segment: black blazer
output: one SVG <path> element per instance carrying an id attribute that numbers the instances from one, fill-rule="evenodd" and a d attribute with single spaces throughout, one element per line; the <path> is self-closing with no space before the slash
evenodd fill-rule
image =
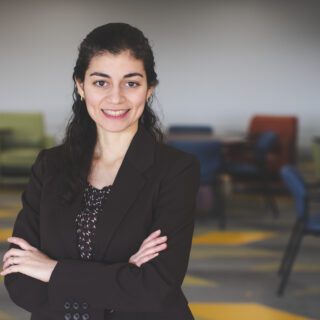
<path id="1" fill-rule="evenodd" d="M 195 199 L 199 185 L 199 162 L 194 156 L 157 142 L 141 124 L 132 140 L 114 182 L 112 190 L 105 202 L 103 211 L 98 219 L 95 242 L 95 260 L 90 262 L 81 260 L 78 253 L 76 238 L 75 219 L 81 204 L 82 192 L 78 193 L 74 200 L 70 203 L 62 201 L 61 192 L 63 188 L 63 173 L 62 146 L 41 151 L 32 167 L 30 180 L 22 196 L 23 209 L 18 214 L 14 227 L 13 235 L 24 239 L 58 262 L 48 283 L 17 273 L 5 276 L 5 285 L 11 298 L 16 304 L 32 313 L 31 319 L 36 320 L 76 319 L 82 320 L 91 319 L 98 320 L 102 319 L 127 320 L 141 319 L 150 320 L 186 320 L 193 319 L 186 299 L 182 292 L 181 287 L 187 268 L 194 226 Z M 138 250 L 142 242 L 149 234 L 158 229 L 162 229 L 162 235 L 168 235 L 167 249 L 160 253 L 158 257 L 139 267 L 128 263 L 129 257 Z"/>

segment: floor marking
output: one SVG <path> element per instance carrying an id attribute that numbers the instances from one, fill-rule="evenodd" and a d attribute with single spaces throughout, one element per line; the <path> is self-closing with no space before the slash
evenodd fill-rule
<path id="1" fill-rule="evenodd" d="M 8 237 L 10 237 L 12 234 L 12 228 L 0 228 L 0 242 L 6 242 Z"/>
<path id="2" fill-rule="evenodd" d="M 204 278 L 187 275 L 186 276 L 184 280 L 183 285 L 184 286 L 192 286 L 209 287 L 216 287 L 218 286 L 216 282 L 209 280 L 208 280 Z"/>
<path id="3" fill-rule="evenodd" d="M 306 264 L 302 263 L 298 263 L 293 265 L 293 272 L 320 272 L 320 263 L 314 263 Z M 256 265 L 251 268 L 252 271 L 265 272 L 277 272 L 279 268 L 280 262 L 279 263 L 275 263 L 263 264 Z"/>
<path id="4" fill-rule="evenodd" d="M 194 236 L 193 240 L 193 244 L 212 245 L 241 245 L 259 241 L 268 239 L 276 236 L 277 234 L 273 232 L 246 231 L 216 231 L 212 232 L 209 232 L 205 234 Z"/>
<path id="5" fill-rule="evenodd" d="M 5 313 L 2 311 L 0 311 L 0 320 L 11 320 L 15 319 L 13 318 L 9 315 Z"/>
<path id="6" fill-rule="evenodd" d="M 318 297 L 320 296 L 320 287 L 308 287 L 308 288 L 301 290 L 295 290 L 293 294 L 295 296 L 310 296 L 314 295 Z"/>
<path id="7" fill-rule="evenodd" d="M 269 307 L 260 304 L 250 303 L 189 303 L 190 307 L 195 317 L 200 317 L 204 320 L 272 320 L 307 320 L 307 318 L 284 311 Z"/>
<path id="8" fill-rule="evenodd" d="M 0 209 L 0 218 L 12 218 L 14 219 L 17 215 L 17 213 L 18 211 L 10 209 Z"/>
<path id="9" fill-rule="evenodd" d="M 219 257 L 242 258 L 256 258 L 260 257 L 264 258 L 269 257 L 276 258 L 280 258 L 282 255 L 282 253 L 264 249 L 239 248 L 230 247 L 226 248 L 211 248 L 197 247 L 193 246 L 191 253 L 191 259 L 203 259 L 213 257 Z"/>

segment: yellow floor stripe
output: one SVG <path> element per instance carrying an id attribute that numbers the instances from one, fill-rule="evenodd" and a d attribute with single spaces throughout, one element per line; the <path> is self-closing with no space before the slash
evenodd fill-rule
<path id="1" fill-rule="evenodd" d="M 224 303 L 213 304 L 207 303 L 191 303 L 190 307 L 195 317 L 200 318 L 204 320 L 307 320 L 307 318 L 284 311 L 264 306 L 259 304 L 249 303 L 234 303 L 236 304 Z"/>
<path id="2" fill-rule="evenodd" d="M 11 210 L 5 209 L 0 209 L 0 218 L 13 218 L 13 220 L 16 216 L 18 211 L 10 209 Z"/>
<path id="3" fill-rule="evenodd" d="M 269 232 L 247 231 L 215 231 L 213 232 L 209 232 L 205 234 L 195 236 L 193 239 L 193 244 L 212 245 L 241 245 L 263 240 L 271 238 L 276 236 L 277 234 L 273 232 Z"/>
<path id="4" fill-rule="evenodd" d="M 293 294 L 295 295 L 293 296 L 314 296 L 312 295 L 319 297 L 320 295 L 320 287 L 308 287 L 308 288 L 301 290 L 295 290 Z"/>
<path id="5" fill-rule="evenodd" d="M 277 258 L 281 257 L 282 253 L 264 249 L 239 248 L 230 247 L 226 248 L 213 248 L 197 247 L 193 246 L 191 253 L 191 259 L 204 259 L 212 257 L 239 258 L 253 258 L 253 257 L 257 258 L 261 257 L 264 258 L 268 257 Z"/>
<path id="6" fill-rule="evenodd" d="M 198 277 L 194 277 L 194 276 L 187 275 L 184 280 L 183 285 L 184 286 L 192 286 L 209 287 L 217 287 L 217 283 L 216 283 L 213 281 Z"/>
<path id="7" fill-rule="evenodd" d="M 320 264 L 318 263 L 312 263 L 308 264 L 296 263 L 298 264 L 294 264 L 293 269 L 294 272 L 320 272 Z M 266 264 L 256 265 L 251 268 L 252 271 L 271 272 L 277 272 L 278 268 L 279 268 L 280 262 L 278 263 L 272 263 Z"/>
<path id="8" fill-rule="evenodd" d="M 0 320 L 12 320 L 15 319 L 2 311 L 0 311 Z"/>
<path id="9" fill-rule="evenodd" d="M 10 237 L 12 234 L 12 229 L 10 228 L 0 228 L 0 242 L 6 242 L 8 237 Z"/>

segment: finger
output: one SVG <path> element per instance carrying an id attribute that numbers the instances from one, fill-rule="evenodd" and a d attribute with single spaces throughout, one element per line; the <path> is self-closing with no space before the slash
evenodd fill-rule
<path id="1" fill-rule="evenodd" d="M 8 242 L 13 243 L 19 246 L 24 250 L 35 251 L 38 249 L 32 246 L 25 240 L 21 238 L 17 237 L 10 237 L 6 240 L 8 240 Z"/>
<path id="2" fill-rule="evenodd" d="M 161 244 L 157 246 L 152 247 L 144 250 L 139 253 L 139 257 L 141 257 L 152 254 L 165 250 L 167 248 L 167 244 L 166 243 L 162 243 L 164 244 Z"/>
<path id="3" fill-rule="evenodd" d="M 150 240 L 147 242 L 141 245 L 140 249 L 144 248 L 148 248 L 154 246 L 155 246 L 162 243 L 167 241 L 167 237 L 165 236 L 161 237 L 158 237 L 154 239 Z"/>
<path id="4" fill-rule="evenodd" d="M 150 255 L 138 260 L 136 264 L 139 267 L 141 267 L 141 265 L 153 259 L 159 255 L 159 253 L 155 253 L 155 254 Z"/>
<path id="5" fill-rule="evenodd" d="M 150 234 L 143 242 L 144 243 L 157 237 L 161 234 L 161 230 L 159 229 L 155 231 Z"/>
<path id="6" fill-rule="evenodd" d="M 11 266 L 12 265 L 20 264 L 22 260 L 20 257 L 11 256 L 13 257 L 9 257 L 3 265 L 3 269 L 5 269 Z"/>
<path id="7" fill-rule="evenodd" d="M 5 262 L 6 261 L 8 257 L 13 256 L 23 256 L 27 254 L 27 251 L 25 251 L 20 249 L 14 248 L 9 249 L 4 255 L 3 258 L 3 262 Z"/>
<path id="8" fill-rule="evenodd" d="M 156 247 L 153 247 L 141 252 L 139 252 L 133 256 L 131 257 L 129 262 L 136 262 L 142 259 L 147 256 L 157 253 L 166 249 L 167 247 L 167 245 L 165 244 L 163 244 Z"/>
<path id="9" fill-rule="evenodd" d="M 19 265 L 13 265 L 9 267 L 1 272 L 0 274 L 3 276 L 7 275 L 11 273 L 20 272 L 20 268 Z"/>
<path id="10" fill-rule="evenodd" d="M 140 251 L 150 248 L 162 243 L 166 242 L 167 238 L 167 236 L 162 236 L 164 237 L 159 237 L 155 239 L 154 239 L 142 244 L 139 250 Z"/>

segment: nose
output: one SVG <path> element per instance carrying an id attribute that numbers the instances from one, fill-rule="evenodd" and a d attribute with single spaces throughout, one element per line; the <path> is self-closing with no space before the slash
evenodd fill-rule
<path id="1" fill-rule="evenodd" d="M 121 88 L 120 88 L 117 86 L 113 86 L 110 90 L 107 97 L 109 103 L 114 104 L 119 104 L 123 102 L 124 98 L 122 94 Z"/>

